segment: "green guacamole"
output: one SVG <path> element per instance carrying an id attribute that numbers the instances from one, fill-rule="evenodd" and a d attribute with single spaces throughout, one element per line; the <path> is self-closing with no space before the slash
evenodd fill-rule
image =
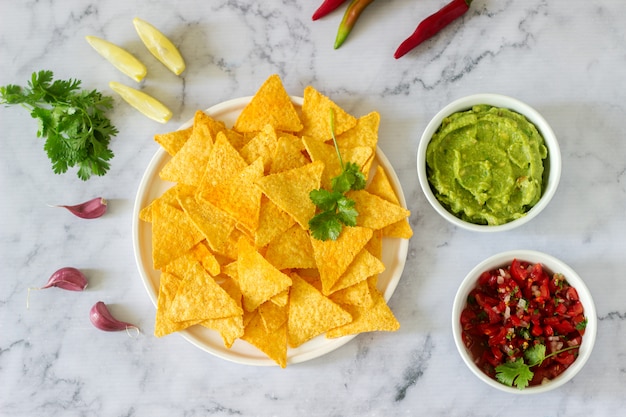
<path id="1" fill-rule="evenodd" d="M 475 224 L 500 225 L 521 217 L 536 204 L 542 195 L 544 166 L 543 160 L 547 158 L 547 150 L 542 137 L 534 125 L 520 114 L 510 110 L 486 105 L 477 105 L 468 110 L 452 114 L 444 120 L 427 147 L 426 158 L 428 178 L 432 189 L 438 200 L 451 212 L 458 217 Z"/>

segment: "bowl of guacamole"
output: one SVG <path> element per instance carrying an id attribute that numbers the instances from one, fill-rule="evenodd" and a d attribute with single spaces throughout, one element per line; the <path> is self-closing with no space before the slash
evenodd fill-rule
<path id="1" fill-rule="evenodd" d="M 417 168 L 420 185 L 428 201 L 439 214 L 457 226 L 476 231 L 496 231 L 509 230 L 530 221 L 548 204 L 555 192 L 560 178 L 561 166 L 560 152 L 557 140 L 549 124 L 538 112 L 528 105 L 511 97 L 495 94 L 478 94 L 459 99 L 449 104 L 436 114 L 425 129 L 418 147 Z"/>

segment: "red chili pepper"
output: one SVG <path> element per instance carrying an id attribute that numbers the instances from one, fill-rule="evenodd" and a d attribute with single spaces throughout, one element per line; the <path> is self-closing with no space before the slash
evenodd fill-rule
<path id="1" fill-rule="evenodd" d="M 354 26 L 357 20 L 363 11 L 368 5 L 375 0 L 352 0 L 347 9 L 340 24 L 335 42 L 334 48 L 336 49 L 340 47 L 347 37 Z"/>
<path id="2" fill-rule="evenodd" d="M 394 55 L 395 58 L 398 59 L 420 44 L 433 36 L 456 19 L 463 15 L 469 8 L 473 0 L 453 0 L 437 12 L 423 20 L 417 27 L 413 34 L 400 44 Z"/>
<path id="3" fill-rule="evenodd" d="M 325 0 L 314 13 L 311 20 L 317 20 L 325 16 L 333 11 L 347 0 Z"/>

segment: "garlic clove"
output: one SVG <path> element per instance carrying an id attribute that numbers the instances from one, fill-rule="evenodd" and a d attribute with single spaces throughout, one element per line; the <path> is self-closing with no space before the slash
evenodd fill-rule
<path id="1" fill-rule="evenodd" d="M 56 287 L 67 290 L 74 291 L 82 291 L 88 286 L 88 282 L 84 274 L 78 269 L 71 267 L 64 267 L 54 272 L 50 277 L 47 283 L 39 289 L 44 289 L 52 287 Z"/>
<path id="2" fill-rule="evenodd" d="M 98 197 L 85 202 L 75 205 L 60 205 L 55 207 L 60 207 L 65 208 L 73 214 L 78 217 L 85 219 L 92 219 L 100 217 L 106 213 L 107 209 L 107 202 L 103 197 Z"/>
<path id="3" fill-rule="evenodd" d="M 120 321 L 113 317 L 105 303 L 99 300 L 90 310 L 90 320 L 95 327 L 104 331 L 118 331 L 131 329 L 135 329 L 139 330 L 137 326 L 127 322 Z"/>

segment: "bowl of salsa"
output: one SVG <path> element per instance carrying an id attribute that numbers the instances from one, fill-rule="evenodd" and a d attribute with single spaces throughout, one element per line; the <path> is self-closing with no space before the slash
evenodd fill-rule
<path id="1" fill-rule="evenodd" d="M 509 230 L 524 224 L 536 216 L 547 206 L 557 189 L 561 172 L 561 159 L 559 145 L 553 130 L 541 114 L 528 105 L 514 98 L 497 94 L 477 94 L 455 100 L 439 111 L 425 128 L 418 146 L 417 159 L 417 172 L 420 185 L 427 199 L 436 212 L 454 225 L 473 231 L 490 232 Z"/>
<path id="2" fill-rule="evenodd" d="M 581 278 L 571 267 L 553 256 L 540 252 L 528 250 L 517 250 L 497 254 L 480 263 L 468 273 L 460 285 L 453 304 L 452 325 L 455 343 L 462 358 L 472 372 L 490 386 L 509 393 L 528 394 L 543 392 L 557 388 L 572 379 L 584 366 L 591 354 L 595 342 L 597 327 L 597 318 L 594 303 L 590 292 Z"/>

